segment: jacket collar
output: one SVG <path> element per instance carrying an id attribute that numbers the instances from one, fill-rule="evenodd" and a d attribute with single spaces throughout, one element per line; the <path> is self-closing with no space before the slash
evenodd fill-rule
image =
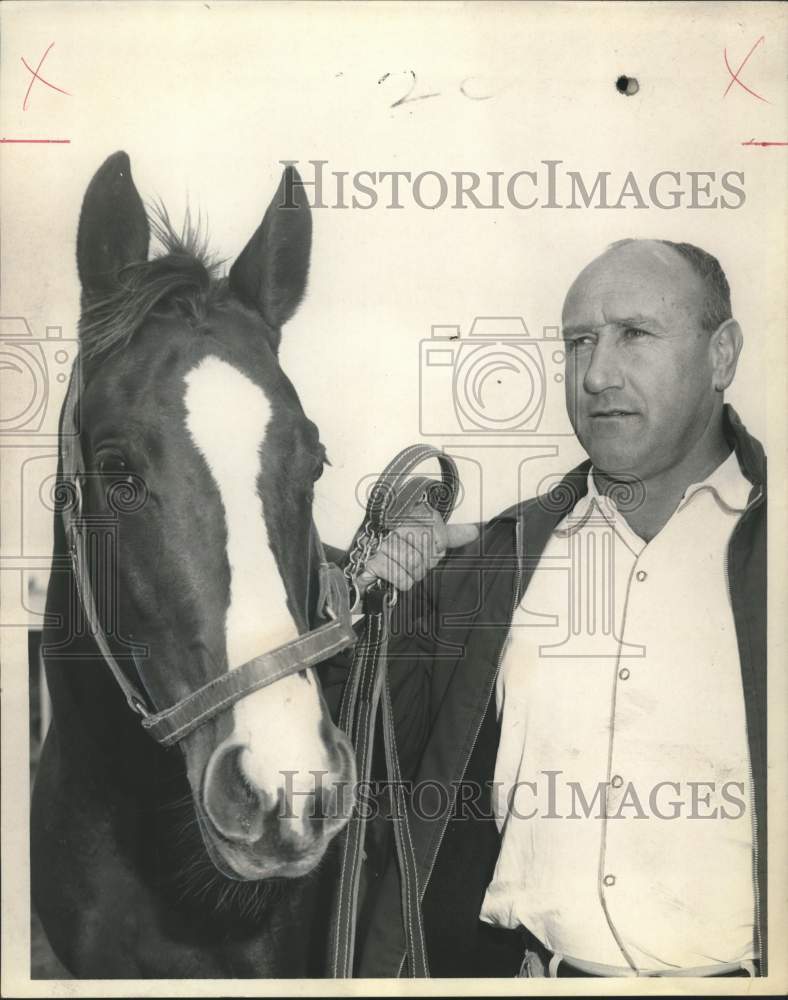
<path id="1" fill-rule="evenodd" d="M 729 404 L 725 404 L 723 412 L 723 428 L 726 439 L 735 452 L 742 474 L 756 487 L 766 487 L 766 458 L 762 443 L 749 434 L 734 408 Z"/>

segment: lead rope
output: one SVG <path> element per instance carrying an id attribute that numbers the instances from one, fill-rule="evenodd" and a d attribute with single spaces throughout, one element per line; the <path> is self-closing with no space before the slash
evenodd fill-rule
<path id="1" fill-rule="evenodd" d="M 365 630 L 356 647 L 340 710 L 340 727 L 349 735 L 356 751 L 358 781 L 364 786 L 370 780 L 375 727 L 378 711 L 382 703 L 383 739 L 388 783 L 392 796 L 392 818 L 401 889 L 403 922 L 410 977 L 427 978 L 429 973 L 420 905 L 422 890 L 412 840 L 405 792 L 401 775 L 387 671 L 387 658 L 391 616 L 398 594 L 390 585 L 376 581 L 364 594 Z M 455 503 L 458 485 L 456 465 L 448 456 L 428 446 L 412 446 L 395 457 L 373 487 L 367 507 L 367 516 L 351 548 L 350 569 L 356 575 L 387 533 L 408 510 L 421 499 L 429 503 L 447 520 Z M 353 978 L 359 887 L 367 822 L 355 810 L 340 838 L 341 871 L 331 920 L 329 966 L 333 978 Z M 442 483 L 422 477 L 407 478 L 412 469 L 428 458 L 438 458 L 442 473 Z"/>

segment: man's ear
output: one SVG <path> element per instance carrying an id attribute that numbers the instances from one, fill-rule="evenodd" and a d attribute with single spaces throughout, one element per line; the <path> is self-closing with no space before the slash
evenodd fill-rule
<path id="1" fill-rule="evenodd" d="M 88 187 L 84 198 L 79 222 L 77 242 L 78 271 L 85 298 L 106 295 L 115 288 L 119 271 L 128 264 L 147 260 L 149 237 L 149 226 L 143 204 L 132 179 L 129 156 L 121 150 L 108 158 L 95 174 Z"/>
<path id="2" fill-rule="evenodd" d="M 721 324 L 711 336 L 710 347 L 713 369 L 714 386 L 717 391 L 724 391 L 731 383 L 735 375 L 738 360 L 743 344 L 743 335 L 737 320 L 729 319 Z"/>

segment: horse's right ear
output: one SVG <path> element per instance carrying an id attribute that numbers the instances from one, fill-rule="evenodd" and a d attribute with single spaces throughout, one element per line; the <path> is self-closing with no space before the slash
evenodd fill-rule
<path id="1" fill-rule="evenodd" d="M 78 271 L 84 295 L 88 298 L 109 294 L 116 286 L 118 273 L 126 264 L 147 260 L 150 234 L 148 221 L 142 201 L 132 179 L 129 157 L 124 151 L 118 151 L 108 158 L 95 174 L 85 193 L 78 227 L 77 254 Z"/>
<path id="2" fill-rule="evenodd" d="M 268 208 L 260 225 L 230 269 L 229 286 L 243 302 L 259 311 L 271 329 L 272 347 L 278 350 L 282 326 L 295 312 L 305 292 L 310 259 L 312 231 L 311 213 L 303 182 L 293 166 L 286 166 L 277 191 Z"/>

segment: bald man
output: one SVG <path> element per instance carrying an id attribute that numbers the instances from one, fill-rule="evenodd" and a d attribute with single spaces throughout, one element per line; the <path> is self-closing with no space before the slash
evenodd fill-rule
<path id="1" fill-rule="evenodd" d="M 717 259 L 691 244 L 628 240 L 615 244 L 583 270 L 569 289 L 563 309 L 567 412 L 589 460 L 570 472 L 555 490 L 510 509 L 483 527 L 479 538 L 457 549 L 438 522 L 431 551 L 399 533 L 378 553 L 361 585 L 378 575 L 414 591 L 392 658 L 397 734 L 405 774 L 413 783 L 411 829 L 422 884 L 424 933 L 432 976 L 744 976 L 764 974 L 766 959 L 766 552 L 766 456 L 723 397 L 735 374 L 743 334 L 732 316 L 729 285 Z M 368 861 L 368 892 L 359 935 L 359 976 L 407 976 L 397 866 L 388 847 Z M 436 554 L 448 554 L 430 573 Z"/>

